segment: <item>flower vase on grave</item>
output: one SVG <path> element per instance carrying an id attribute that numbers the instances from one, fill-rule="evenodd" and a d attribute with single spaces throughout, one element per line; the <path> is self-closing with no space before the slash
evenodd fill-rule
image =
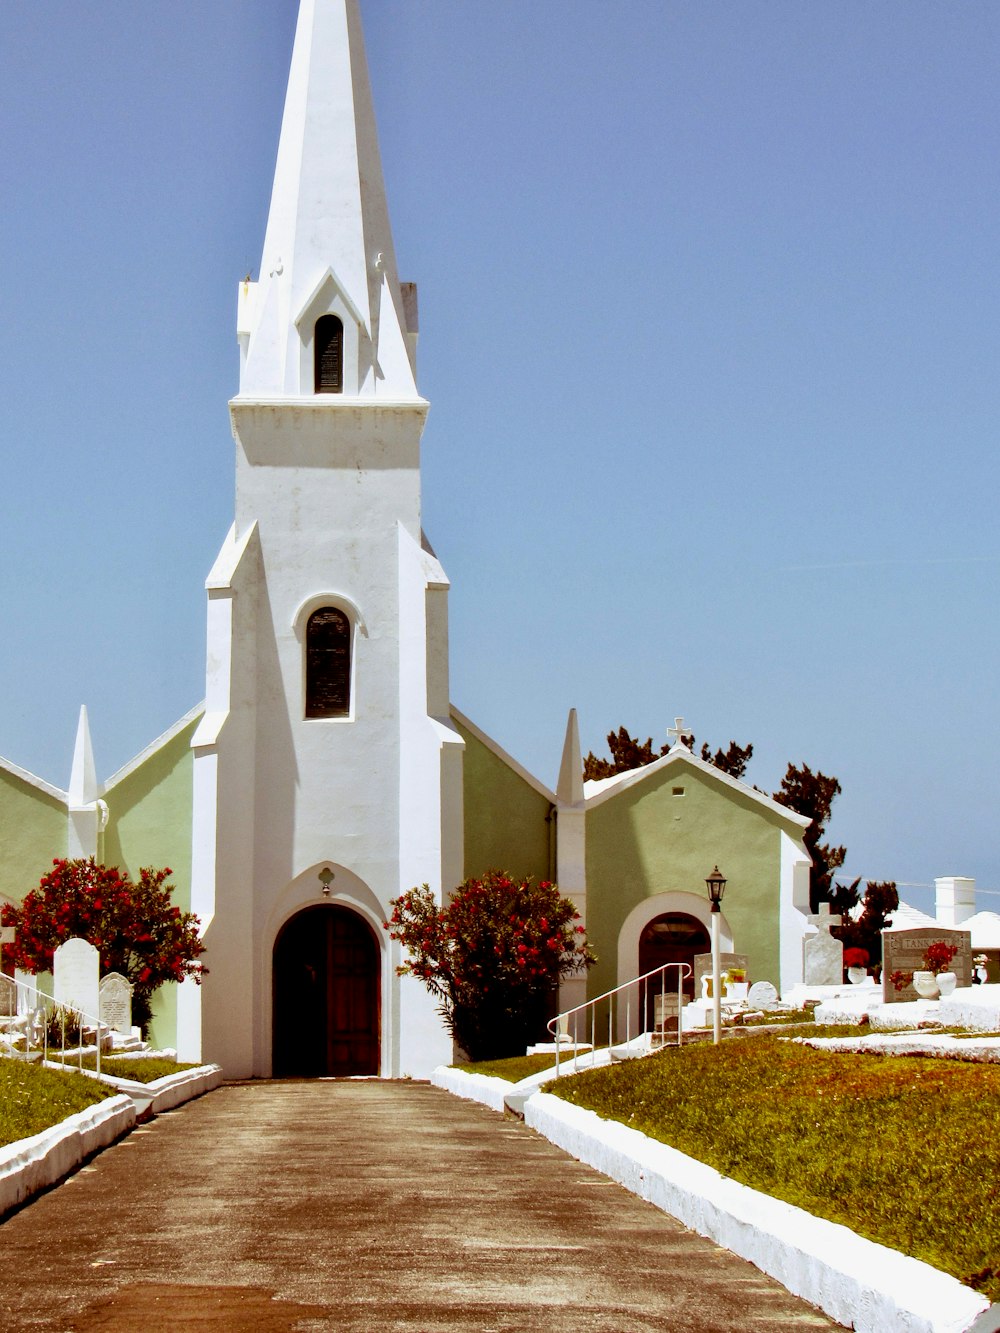
<path id="1" fill-rule="evenodd" d="M 932 999 L 939 998 L 940 993 L 935 975 L 931 971 L 918 970 L 913 973 L 912 983 L 914 989 L 922 999 Z"/>
<path id="2" fill-rule="evenodd" d="M 859 985 L 864 983 L 867 979 L 867 971 L 865 967 L 857 966 L 851 966 L 847 968 L 847 974 L 849 982 L 854 985 Z"/>
<path id="3" fill-rule="evenodd" d="M 949 996 L 953 993 L 957 984 L 957 975 L 951 971 L 947 971 L 937 974 L 935 979 L 942 998 Z"/>

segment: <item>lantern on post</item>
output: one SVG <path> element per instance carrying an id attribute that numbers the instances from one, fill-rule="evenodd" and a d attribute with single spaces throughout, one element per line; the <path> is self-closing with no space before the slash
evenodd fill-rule
<path id="1" fill-rule="evenodd" d="M 721 910 L 721 903 L 727 882 L 716 864 L 706 881 L 710 900 L 711 914 L 712 989 L 713 997 L 713 1042 L 718 1045 L 721 1040 L 721 984 L 719 934 L 719 917 Z"/>

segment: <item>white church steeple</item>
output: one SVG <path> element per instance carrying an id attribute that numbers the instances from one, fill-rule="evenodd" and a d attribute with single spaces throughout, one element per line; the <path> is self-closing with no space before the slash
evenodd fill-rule
<path id="1" fill-rule="evenodd" d="M 462 739 L 448 719 L 447 576 L 421 538 L 420 442 L 429 404 L 417 394 L 411 360 L 416 326 L 398 283 L 356 0 L 301 0 L 259 283 L 240 286 L 241 384 L 229 408 L 236 451 L 236 519 L 208 581 L 207 710 L 195 734 L 192 908 L 206 925 L 206 983 L 178 996 L 178 1045 L 189 1059 L 220 1059 L 231 1076 L 295 1072 L 370 1073 L 421 1076 L 450 1056 L 450 1039 L 421 983 L 396 974 L 400 948 L 385 928 L 394 896 L 425 883 L 440 897 L 462 880 L 464 860 Z M 332 951 L 308 963 L 322 983 L 308 1006 L 302 998 L 299 952 L 324 938 Z M 352 949 L 361 961 L 345 971 Z"/>
<path id="2" fill-rule="evenodd" d="M 352 398 L 412 399 L 417 397 L 412 363 L 416 329 L 414 289 L 400 287 L 386 201 L 357 0 L 301 0 L 259 279 L 239 284 L 238 334 L 241 347 L 240 398 L 309 397 L 317 393 L 317 358 L 326 355 L 322 343 L 332 327 L 337 342 L 331 352 L 340 381 L 321 385 L 321 392 Z M 328 318 L 317 334 L 317 322 Z"/>

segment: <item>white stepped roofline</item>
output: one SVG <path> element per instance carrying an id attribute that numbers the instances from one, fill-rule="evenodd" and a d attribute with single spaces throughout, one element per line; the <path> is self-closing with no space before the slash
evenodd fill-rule
<path id="1" fill-rule="evenodd" d="M 812 820 L 726 773 L 714 765 L 699 758 L 685 747 L 678 745 L 653 762 L 636 769 L 601 780 L 599 790 L 592 790 L 596 784 L 589 781 L 585 784 L 585 806 L 589 809 L 646 779 L 679 764 L 685 764 L 703 773 L 714 781 L 731 788 L 774 814 L 803 829 L 808 828 Z M 591 795 L 586 791 L 591 787 Z"/>
<path id="2" fill-rule="evenodd" d="M 111 788 L 129 776 L 158 751 L 172 740 L 189 725 L 203 714 L 206 708 L 203 701 L 187 712 L 187 713 L 109 778 L 104 785 L 105 796 Z"/>
<path id="3" fill-rule="evenodd" d="M 403 409 L 418 411 L 426 415 L 431 403 L 418 394 L 410 397 L 384 397 L 338 394 L 333 393 L 314 395 L 309 393 L 300 395 L 238 395 L 229 401 L 229 409 L 271 407 L 275 408 L 292 407 L 302 410 L 331 411 L 362 407 L 368 410 L 394 411 Z"/>
<path id="4" fill-rule="evenodd" d="M 58 800 L 64 804 L 68 804 L 68 792 L 57 787 L 0 755 L 0 767 L 25 783 Z"/>
<path id="5" fill-rule="evenodd" d="M 462 727 L 469 731 L 480 742 L 538 793 L 548 799 L 553 805 L 557 804 L 556 795 L 507 752 L 494 740 L 452 704 L 450 708 L 451 717 Z"/>

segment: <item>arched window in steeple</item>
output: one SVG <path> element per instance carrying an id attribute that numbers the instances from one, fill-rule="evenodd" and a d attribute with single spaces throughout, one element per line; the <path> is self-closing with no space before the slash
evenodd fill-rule
<path id="1" fill-rule="evenodd" d="M 317 320 L 314 331 L 314 393 L 343 393 L 344 330 L 341 319 L 333 314 L 325 314 Z"/>
<path id="2" fill-rule="evenodd" d="M 344 612 L 334 607 L 326 606 L 314 611 L 308 620 L 306 628 L 306 663 L 305 718 L 345 717 L 350 714 L 351 674 L 351 621 Z"/>

